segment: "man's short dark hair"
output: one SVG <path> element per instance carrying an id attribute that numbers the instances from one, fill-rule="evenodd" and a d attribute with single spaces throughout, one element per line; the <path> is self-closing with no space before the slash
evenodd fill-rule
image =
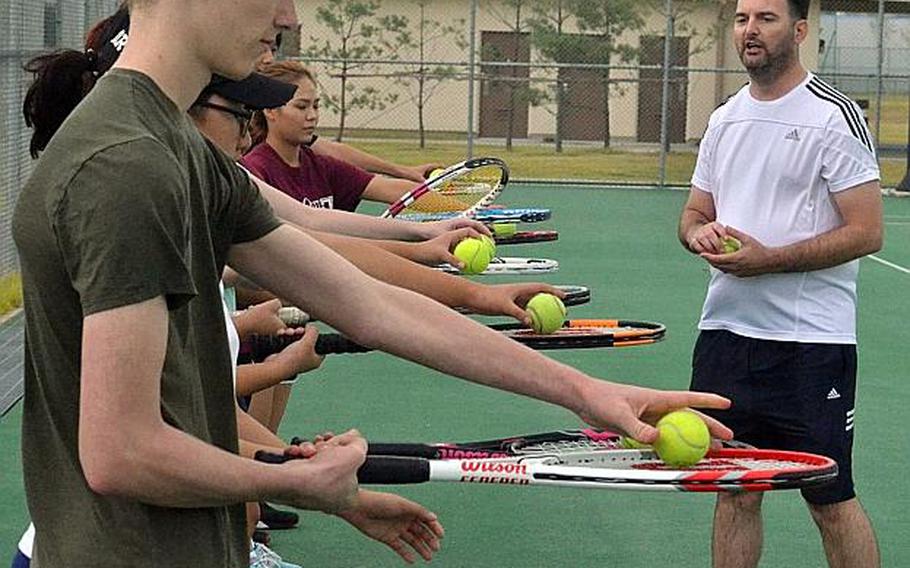
<path id="1" fill-rule="evenodd" d="M 788 0 L 788 4 L 791 16 L 795 19 L 808 19 L 809 9 L 811 0 Z"/>

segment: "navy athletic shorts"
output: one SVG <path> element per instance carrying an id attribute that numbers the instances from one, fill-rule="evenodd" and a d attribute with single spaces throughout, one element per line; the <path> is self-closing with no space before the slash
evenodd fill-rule
<path id="1" fill-rule="evenodd" d="M 691 390 L 716 393 L 731 399 L 732 408 L 722 411 L 705 411 L 733 429 L 735 439 L 762 448 L 802 451 L 825 455 L 837 461 L 840 473 L 835 482 L 801 491 L 808 503 L 822 505 L 843 502 L 855 497 L 852 475 L 852 453 L 855 406 L 856 360 L 856 345 L 801 343 L 753 339 L 722 330 L 707 330 L 700 333 L 693 354 Z"/>

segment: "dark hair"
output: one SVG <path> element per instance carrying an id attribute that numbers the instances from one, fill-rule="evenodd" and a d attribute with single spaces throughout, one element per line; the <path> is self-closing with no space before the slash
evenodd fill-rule
<path id="1" fill-rule="evenodd" d="M 315 74 L 306 66 L 298 61 L 290 60 L 284 60 L 259 64 L 257 72 L 267 77 L 287 83 L 293 84 L 306 79 L 317 85 Z M 264 142 L 268 134 L 268 124 L 263 111 L 259 110 L 254 113 L 251 127 L 252 147 Z"/>
<path id="2" fill-rule="evenodd" d="M 98 78 L 109 69 L 119 54 L 105 48 L 113 28 L 121 23 L 124 14 L 119 13 L 100 21 L 88 32 L 84 52 L 66 49 L 35 57 L 24 65 L 24 70 L 34 77 L 24 99 L 23 112 L 26 125 L 33 129 L 29 147 L 31 156 L 36 159 L 65 120 L 94 86 Z"/>
<path id="3" fill-rule="evenodd" d="M 790 11 L 792 17 L 797 20 L 808 19 L 810 4 L 810 0 L 788 0 L 788 4 Z"/>

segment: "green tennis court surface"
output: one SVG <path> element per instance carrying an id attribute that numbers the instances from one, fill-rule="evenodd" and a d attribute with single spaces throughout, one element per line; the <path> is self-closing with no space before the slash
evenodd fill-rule
<path id="1" fill-rule="evenodd" d="M 592 303 L 569 310 L 572 317 L 624 317 L 657 320 L 668 325 L 668 338 L 658 345 L 617 350 L 551 352 L 553 356 L 597 376 L 662 388 L 685 388 L 688 383 L 691 350 L 707 277 L 704 264 L 678 246 L 674 230 L 686 193 L 639 190 L 604 190 L 513 186 L 501 199 L 506 205 L 551 207 L 554 219 L 529 228 L 558 228 L 560 241 L 503 248 L 510 256 L 539 256 L 559 259 L 561 271 L 541 278 L 553 283 L 589 285 L 594 295 Z M 705 567 L 708 563 L 713 496 L 435 484 L 398 490 L 437 511 L 448 532 L 435 566 L 540 566 Z M 332 356 L 321 369 L 297 383 L 281 432 L 286 437 L 357 427 L 374 441 L 436 441 L 480 439 L 578 426 L 578 419 L 562 409 L 452 379 L 383 354 Z M 905 327 L 910 315 L 910 200 L 886 199 L 887 244 L 874 260 L 862 260 L 860 282 L 860 368 L 855 457 L 857 488 L 878 532 L 885 566 L 910 566 L 910 516 L 902 473 L 908 466 L 906 433 L 900 428 L 909 416 L 904 401 L 910 398 L 910 338 Z M 359 535 L 342 521 L 320 514 L 304 514 L 299 530 L 272 533 L 273 547 L 288 559 L 311 567 L 402 566 L 391 552 Z M 816 530 L 797 492 L 778 492 L 766 497 L 765 567 L 826 566 Z M 0 468 L 3 472 L 0 512 L 0 561 L 12 551 L 26 522 L 19 457 L 20 407 L 5 417 L 0 432 Z"/>

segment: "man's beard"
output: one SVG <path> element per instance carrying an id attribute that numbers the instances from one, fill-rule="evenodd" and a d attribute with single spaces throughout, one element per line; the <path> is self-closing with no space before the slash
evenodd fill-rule
<path id="1" fill-rule="evenodd" d="M 752 81 L 761 84 L 768 84 L 772 83 L 791 67 L 793 62 L 796 58 L 795 50 L 786 50 L 775 53 L 769 52 L 765 46 L 766 57 L 760 61 L 754 61 L 748 64 L 745 55 L 745 45 L 739 54 L 741 61 L 746 69 Z"/>

